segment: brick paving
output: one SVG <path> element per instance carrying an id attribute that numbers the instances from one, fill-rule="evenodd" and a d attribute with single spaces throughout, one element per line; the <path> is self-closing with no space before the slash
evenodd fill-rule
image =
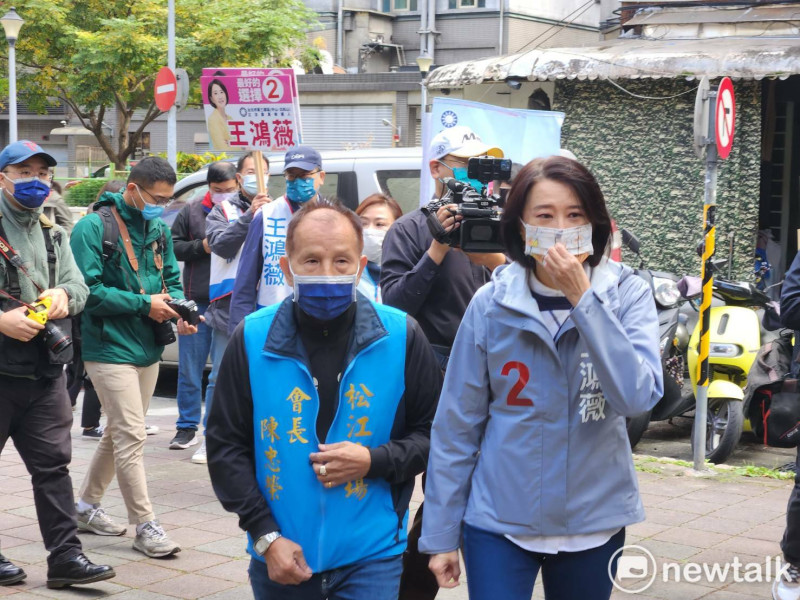
<path id="1" fill-rule="evenodd" d="M 157 515 L 171 536 L 181 543 L 183 550 L 177 556 L 162 560 L 150 559 L 132 549 L 133 527 L 122 538 L 80 534 L 86 551 L 92 560 L 115 566 L 117 578 L 99 584 L 63 590 L 46 589 L 46 553 L 38 530 L 28 475 L 10 440 L 0 457 L 0 541 L 4 555 L 25 569 L 29 577 L 20 585 L 0 587 L 0 596 L 20 600 L 48 598 L 113 598 L 117 600 L 162 600 L 181 599 L 235 600 L 252 598 L 246 572 L 248 561 L 236 517 L 225 512 L 215 499 L 205 466 L 189 462 L 195 448 L 181 451 L 168 450 L 177 412 L 174 399 L 154 397 L 147 423 L 158 425 L 162 431 L 148 438 L 145 455 L 150 494 Z M 748 478 L 727 471 L 712 477 L 695 478 L 683 466 L 637 457 L 640 484 L 648 521 L 629 527 L 626 543 L 641 545 L 653 554 L 660 570 L 664 562 L 731 562 L 736 555 L 742 563 L 764 563 L 765 557 L 780 555 L 778 543 L 783 533 L 786 504 L 793 482 L 761 478 Z M 768 583 L 735 582 L 731 576 L 725 581 L 694 583 L 661 580 L 660 575 L 649 589 L 636 595 L 615 591 L 613 598 L 688 600 L 699 598 L 715 600 L 748 600 L 771 597 Z M 72 470 L 74 486 L 79 486 L 97 442 L 82 439 L 76 417 Z M 125 522 L 125 508 L 115 482 L 111 485 L 103 506 L 117 521 Z M 459 600 L 468 598 L 463 577 L 461 587 L 442 591 L 437 598 Z M 411 505 L 414 511 L 422 498 L 418 488 Z M 544 598 L 539 583 L 533 598 Z"/>

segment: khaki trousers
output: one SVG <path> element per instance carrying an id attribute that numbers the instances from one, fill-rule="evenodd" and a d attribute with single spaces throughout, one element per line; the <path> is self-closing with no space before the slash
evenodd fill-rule
<path id="1" fill-rule="evenodd" d="M 125 502 L 130 524 L 140 524 L 155 519 L 148 493 L 143 457 L 143 450 L 146 438 L 145 417 L 155 387 L 159 369 L 159 362 L 144 368 L 132 365 L 86 362 L 85 366 L 107 417 L 107 424 L 80 491 L 80 499 L 91 504 L 99 504 L 116 472 L 121 493 Z"/>

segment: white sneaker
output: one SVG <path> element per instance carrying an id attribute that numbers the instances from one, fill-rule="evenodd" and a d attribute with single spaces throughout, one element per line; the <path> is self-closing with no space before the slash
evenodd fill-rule
<path id="1" fill-rule="evenodd" d="M 146 424 L 145 428 L 147 436 L 148 435 L 153 435 L 157 434 L 160 430 L 158 426 L 152 425 L 148 425 Z"/>
<path id="2" fill-rule="evenodd" d="M 207 459 L 206 442 L 204 437 L 203 441 L 200 447 L 194 454 L 192 457 L 191 462 L 197 464 L 207 464 Z"/>
<path id="3" fill-rule="evenodd" d="M 772 594 L 774 600 L 800 600 L 800 568 L 793 565 L 789 565 L 783 576 L 776 580 L 773 585 Z"/>
<path id="4" fill-rule="evenodd" d="M 181 551 L 180 546 L 169 539 L 157 520 L 153 520 L 143 524 L 140 531 L 138 531 L 133 543 L 133 549 L 139 551 L 152 558 L 160 558 L 170 556 Z"/>
<path id="5" fill-rule="evenodd" d="M 98 505 L 82 512 L 78 511 L 76 504 L 77 520 L 77 526 L 79 530 L 86 531 L 103 536 L 118 536 L 123 535 L 126 531 L 126 527 L 116 524 L 108 515 L 103 508 Z"/>

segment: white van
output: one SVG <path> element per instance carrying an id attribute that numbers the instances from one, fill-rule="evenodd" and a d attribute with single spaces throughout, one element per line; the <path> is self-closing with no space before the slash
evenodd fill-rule
<path id="1" fill-rule="evenodd" d="M 400 148 L 321 152 L 323 170 L 326 174 L 324 184 L 320 191 L 324 197 L 335 197 L 354 210 L 362 200 L 374 193 L 384 193 L 392 197 L 398 202 L 405 213 L 415 210 L 419 206 L 422 151 L 420 147 L 410 148 Z M 167 209 L 164 219 L 171 225 L 181 208 L 188 202 L 202 199 L 208 190 L 206 168 L 178 181 L 175 190 L 175 200 Z M 270 169 L 269 193 L 272 198 L 282 196 L 285 190 L 285 181 L 283 175 L 284 154 L 268 156 Z M 177 366 L 178 356 L 177 342 L 165 348 L 161 361 L 164 366 Z"/>

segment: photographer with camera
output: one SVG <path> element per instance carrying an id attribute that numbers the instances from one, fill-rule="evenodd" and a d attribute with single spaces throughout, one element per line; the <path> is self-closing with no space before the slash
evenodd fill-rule
<path id="1" fill-rule="evenodd" d="M 42 206 L 50 191 L 50 168 L 56 165 L 55 159 L 29 140 L 8 145 L 0 154 L 0 305 L 0 388 L 0 451 L 10 437 L 30 473 L 41 534 L 48 552 L 47 586 L 53 588 L 101 581 L 116 576 L 111 567 L 92 564 L 83 553 L 78 537 L 71 478 L 68 471 L 72 450 L 71 435 L 72 415 L 63 366 L 70 363 L 73 355 L 69 317 L 78 313 L 84 306 L 88 291 L 77 268 L 64 230 L 42 216 Z M 14 584 L 26 578 L 25 572 L 0 555 L 0 586 Z"/>
<path id="2" fill-rule="evenodd" d="M 78 528 L 100 535 L 123 535 L 127 528 L 113 522 L 99 504 L 116 472 L 130 522 L 137 525 L 133 548 L 151 557 L 159 558 L 175 554 L 181 548 L 168 538 L 156 519 L 148 494 L 143 458 L 146 435 L 144 418 L 155 387 L 159 368 L 158 364 L 165 345 L 176 341 L 170 319 L 177 319 L 178 334 L 197 334 L 197 327 L 184 321 L 167 303 L 176 298 L 183 299 L 180 277 L 169 228 L 159 217 L 172 199 L 176 176 L 169 163 L 159 157 L 147 157 L 132 168 L 123 193 L 104 193 L 92 213 L 79 221 L 74 228 L 71 244 L 78 265 L 89 288 L 89 294 L 82 320 L 83 358 L 107 417 L 107 424 L 82 485 L 78 509 Z"/>
<path id="3" fill-rule="evenodd" d="M 501 149 L 487 145 L 467 126 L 455 126 L 440 132 L 431 140 L 429 170 L 435 182 L 435 195 L 430 203 L 442 203 L 435 212 L 418 209 L 399 218 L 389 230 L 383 243 L 381 273 L 381 288 L 384 303 L 407 312 L 416 319 L 432 346 L 442 369 L 445 370 L 453 342 L 462 318 L 475 292 L 490 279 L 492 270 L 506 262 L 505 256 L 499 249 L 492 252 L 467 252 L 453 247 L 446 241 L 437 241 L 431 231 L 433 218 L 440 223 L 439 232 L 456 240 L 462 217 L 458 212 L 452 187 L 458 189 L 461 201 L 466 187 L 468 196 L 484 192 L 485 183 L 469 178 L 469 159 L 478 156 L 504 157 Z M 417 553 L 417 541 L 420 535 L 423 509 L 420 505 L 409 533 L 409 546 L 406 554 L 400 600 L 425 600 L 435 598 L 438 589 L 435 579 L 428 569 L 428 557 Z"/>

